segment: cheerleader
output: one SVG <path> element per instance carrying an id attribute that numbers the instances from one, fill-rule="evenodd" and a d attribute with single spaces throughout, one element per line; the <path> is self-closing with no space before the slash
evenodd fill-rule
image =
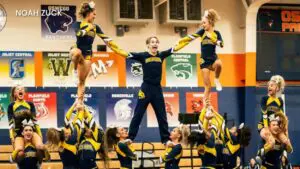
<path id="1" fill-rule="evenodd" d="M 132 163 L 133 160 L 138 160 L 138 158 L 136 154 L 134 154 L 135 151 L 133 147 L 131 142 L 127 142 L 125 141 L 128 137 L 128 133 L 126 129 L 122 127 L 109 127 L 111 128 L 107 128 L 105 134 L 105 145 L 106 149 L 110 149 L 115 148 L 113 149 L 117 152 L 118 160 L 120 161 L 121 169 L 132 169 L 133 166 Z"/>
<path id="2" fill-rule="evenodd" d="M 78 86 L 77 94 L 78 96 L 78 101 L 82 103 L 85 91 L 85 85 L 86 79 L 90 71 L 91 67 L 92 47 L 95 36 L 96 35 L 103 39 L 105 43 L 108 41 L 107 37 L 98 25 L 94 24 L 94 21 L 96 17 L 95 3 L 92 1 L 90 2 L 86 2 L 82 3 L 80 10 L 79 15 L 82 19 L 82 21 L 77 22 L 73 25 L 76 35 L 77 40 L 76 45 L 72 46 L 70 52 L 70 56 L 74 65 L 73 76 L 75 82 Z"/>
<path id="3" fill-rule="evenodd" d="M 189 35 L 180 40 L 174 50 L 178 50 L 189 44 L 192 41 L 197 38 L 200 38 L 201 42 L 201 60 L 200 67 L 202 71 L 202 75 L 204 82 L 205 91 L 204 92 L 204 96 L 205 104 L 211 105 L 209 100 L 211 88 L 210 75 L 210 71 L 215 71 L 215 77 L 214 81 L 216 86 L 216 91 L 221 91 L 222 87 L 219 78 L 221 73 L 222 67 L 222 62 L 218 57 L 216 53 L 216 46 L 224 47 L 223 40 L 221 36 L 220 32 L 214 29 L 215 24 L 220 18 L 217 12 L 213 8 L 205 11 L 201 24 L 203 28 L 199 29 L 196 33 Z"/>
<path id="4" fill-rule="evenodd" d="M 34 169 L 38 169 L 40 168 L 40 164 L 45 156 L 45 160 L 49 160 L 50 159 L 50 155 L 47 150 L 46 152 L 45 150 L 45 154 L 41 154 L 41 152 L 38 152 L 34 145 L 32 144 L 33 140 L 34 128 L 34 124 L 31 120 L 27 121 L 25 118 L 22 123 L 23 126 L 22 135 L 24 138 L 24 143 L 25 147 L 22 155 L 19 153 L 17 154 L 13 152 L 11 157 L 12 157 L 11 161 L 16 161 L 19 169 L 28 169 L 26 168 Z"/>
<path id="5" fill-rule="evenodd" d="M 274 146 L 270 150 L 266 151 L 264 147 L 263 149 L 264 155 L 262 159 L 262 169 L 281 169 L 281 157 L 284 151 L 290 152 L 292 150 L 292 146 L 290 143 L 290 142 L 285 143 L 281 143 L 278 138 L 277 136 L 280 134 L 281 130 L 281 124 L 283 119 L 282 118 L 283 116 L 272 115 L 269 120 L 269 132 L 274 136 L 275 140 Z"/>
<path id="6" fill-rule="evenodd" d="M 265 143 L 263 147 L 259 152 L 259 156 L 263 156 L 263 154 L 274 148 L 276 140 L 276 139 L 280 142 L 287 145 L 291 145 L 290 141 L 288 137 L 288 120 L 286 115 L 284 114 L 283 109 L 284 103 L 282 97 L 281 99 L 281 95 L 284 89 L 285 85 L 284 78 L 278 75 L 276 75 L 271 77 L 271 79 L 268 83 L 268 95 L 263 97 L 261 101 L 261 108 L 262 116 L 261 120 L 258 124 L 258 130 L 260 133 L 261 138 L 265 141 Z M 274 118 L 274 116 L 277 116 L 281 118 L 281 122 L 280 125 L 281 131 L 275 137 L 269 130 L 269 128 L 270 118 Z M 288 149 L 288 153 L 289 153 L 293 150 L 292 149 Z M 288 147 L 291 148 L 291 146 Z"/>
<path id="7" fill-rule="evenodd" d="M 85 108 L 84 115 L 85 123 L 85 127 L 83 131 L 81 140 L 79 145 L 78 152 L 79 165 L 80 169 L 97 169 L 96 158 L 97 152 L 104 160 L 104 166 L 107 167 L 106 158 L 107 160 L 107 150 L 104 150 L 103 144 L 104 138 L 104 132 L 102 128 L 96 124 L 93 115 L 86 109 Z"/>
<path id="8" fill-rule="evenodd" d="M 24 101 L 25 93 L 25 89 L 23 86 L 19 85 L 14 87 L 13 87 L 11 91 L 11 99 L 13 102 L 9 104 L 8 108 L 9 132 L 10 137 L 13 147 L 13 154 L 17 154 L 24 155 L 24 149 L 25 147 L 24 142 L 24 138 L 22 134 L 23 127 L 22 125 L 22 121 L 26 120 L 30 120 L 34 123 L 33 128 L 33 134 L 32 141 L 33 145 L 37 150 L 38 151 L 44 151 L 45 147 L 42 141 L 42 134 L 39 126 L 36 122 L 36 112 L 34 104 L 25 100 Z"/>
<path id="9" fill-rule="evenodd" d="M 179 125 L 178 127 L 174 128 L 170 134 L 170 139 L 171 143 L 167 144 L 167 147 L 164 154 L 160 157 L 160 161 L 163 162 L 165 162 L 165 169 L 179 169 L 179 163 L 183 152 L 182 148 L 182 144 L 186 146 L 188 142 L 188 137 L 190 133 L 189 127 L 185 125 Z"/>
<path id="10" fill-rule="evenodd" d="M 50 149 L 58 149 L 61 161 L 62 161 L 64 169 L 77 169 L 79 168 L 77 155 L 77 145 L 78 145 L 81 134 L 81 127 L 83 122 L 84 112 L 84 108 L 82 104 L 78 104 L 75 102 L 70 108 L 67 112 L 65 116 L 65 123 L 63 128 L 49 128 L 46 135 L 47 135 L 47 143 Z M 76 118 L 75 117 L 74 120 L 71 120 L 72 113 L 76 107 L 77 111 Z"/>

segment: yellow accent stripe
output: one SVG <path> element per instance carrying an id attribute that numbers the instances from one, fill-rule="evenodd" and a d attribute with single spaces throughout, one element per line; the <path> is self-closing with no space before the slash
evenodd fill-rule
<path id="1" fill-rule="evenodd" d="M 75 155 L 76 155 L 77 151 L 77 149 L 75 145 L 72 145 L 68 144 L 64 141 L 61 145 L 64 149 L 66 149 L 70 151 Z"/>
<path id="2" fill-rule="evenodd" d="M 116 152 L 121 155 L 121 156 L 126 157 L 126 154 L 123 152 L 121 150 L 117 144 L 115 147 Z"/>
<path id="3" fill-rule="evenodd" d="M 217 153 L 215 147 L 213 148 L 207 147 L 205 144 L 204 147 L 204 151 L 213 155 L 216 156 Z"/>

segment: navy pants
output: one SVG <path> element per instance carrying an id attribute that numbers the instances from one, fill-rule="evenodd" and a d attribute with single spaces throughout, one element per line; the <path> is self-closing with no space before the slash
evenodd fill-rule
<path id="1" fill-rule="evenodd" d="M 138 132 L 140 124 L 148 106 L 150 102 L 155 112 L 159 127 L 160 134 L 162 143 L 166 143 L 169 139 L 170 134 L 168 130 L 168 125 L 165 107 L 165 104 L 163 96 L 162 89 L 160 85 L 155 85 L 144 83 L 143 83 L 140 90 L 138 94 L 138 100 L 136 108 L 135 107 L 134 115 L 130 124 L 129 131 L 129 139 L 134 140 Z"/>

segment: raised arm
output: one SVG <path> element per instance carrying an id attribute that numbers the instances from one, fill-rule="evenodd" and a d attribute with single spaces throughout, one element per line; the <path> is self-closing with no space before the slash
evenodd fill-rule
<path id="1" fill-rule="evenodd" d="M 103 40 L 106 45 L 114 52 L 126 58 L 131 57 L 132 57 L 132 54 L 122 49 L 110 38 L 106 35 L 104 33 L 101 28 L 97 25 L 96 26 L 96 32 L 98 36 L 99 37 Z"/>
<path id="2" fill-rule="evenodd" d="M 175 52 L 181 49 L 186 46 L 191 42 L 196 39 L 203 36 L 203 35 L 205 31 L 202 29 L 199 30 L 195 33 L 194 34 L 190 34 L 186 36 L 179 40 L 177 44 L 176 44 L 174 48 L 174 52 Z"/>

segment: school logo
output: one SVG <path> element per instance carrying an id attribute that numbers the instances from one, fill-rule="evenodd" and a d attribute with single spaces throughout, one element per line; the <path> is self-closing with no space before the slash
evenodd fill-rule
<path id="1" fill-rule="evenodd" d="M 24 73 L 25 66 L 24 59 L 11 59 L 10 62 L 10 77 L 14 79 L 19 79 L 24 78 L 25 72 Z"/>
<path id="2" fill-rule="evenodd" d="M 143 73 L 142 64 L 135 62 L 137 63 L 132 63 L 131 66 L 131 73 L 135 76 L 139 76 L 143 75 Z"/>
<path id="3" fill-rule="evenodd" d="M 116 120 L 121 120 L 125 121 L 126 120 L 130 120 L 131 117 L 132 119 L 133 112 L 131 107 L 129 106 L 132 102 L 131 100 L 127 99 L 122 99 L 118 101 L 117 101 L 114 107 L 114 111 L 116 118 Z"/>
<path id="4" fill-rule="evenodd" d="M 0 33 L 2 31 L 6 24 L 7 18 L 7 14 L 3 6 L 0 4 Z"/>
<path id="5" fill-rule="evenodd" d="M 192 76 L 192 65 L 189 63 L 180 63 L 173 65 L 171 68 L 171 70 L 174 74 L 176 78 L 181 79 L 186 79 L 184 80 L 191 78 Z"/>
<path id="6" fill-rule="evenodd" d="M 71 59 L 63 58 L 53 58 L 49 59 L 49 69 L 53 71 L 53 75 L 56 76 L 67 76 L 69 75 L 69 71 L 71 63 Z"/>
<path id="7" fill-rule="evenodd" d="M 60 31 L 63 32 L 67 32 L 69 28 L 69 25 L 73 23 L 73 18 L 65 13 L 66 12 L 59 12 L 59 15 L 51 15 L 46 17 L 45 21 L 44 21 L 50 33 L 56 33 Z"/>
<path id="8" fill-rule="evenodd" d="M 100 60 L 98 60 L 95 62 L 91 64 L 92 76 L 93 74 L 94 78 L 96 78 L 99 76 L 97 75 L 104 74 L 108 73 L 108 70 L 107 69 L 111 67 L 113 67 L 111 66 L 115 63 L 114 62 L 113 60 L 109 60 L 104 62 L 103 61 L 99 59 Z"/>

